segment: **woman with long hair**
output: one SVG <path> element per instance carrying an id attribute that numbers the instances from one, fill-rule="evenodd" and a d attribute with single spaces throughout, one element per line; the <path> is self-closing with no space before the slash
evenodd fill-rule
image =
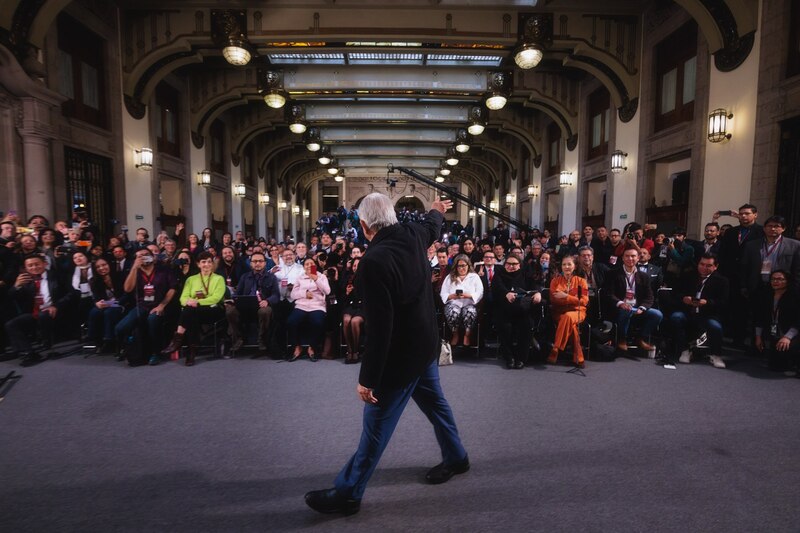
<path id="1" fill-rule="evenodd" d="M 307 258 L 303 263 L 304 273 L 298 276 L 294 283 L 290 297 L 295 305 L 287 320 L 288 337 L 289 345 L 294 347 L 292 355 L 289 361 L 294 361 L 300 358 L 302 354 L 302 348 L 299 332 L 301 325 L 305 325 L 304 331 L 307 338 L 309 359 L 313 362 L 317 362 L 316 351 L 321 347 L 325 331 L 326 309 L 326 297 L 331 291 L 328 279 L 325 274 L 318 271 L 317 264 L 313 258 Z"/>
<path id="2" fill-rule="evenodd" d="M 586 309 L 589 298 L 586 280 L 574 274 L 575 270 L 575 260 L 573 256 L 568 255 L 563 257 L 561 264 L 561 274 L 553 278 L 550 285 L 550 300 L 553 319 L 557 324 L 553 347 L 547 360 L 551 364 L 556 364 L 559 352 L 565 350 L 570 338 L 573 343 L 573 361 L 575 365 L 582 368 L 584 364 L 584 357 L 580 340 L 579 326 L 586 318 Z"/>
<path id="3" fill-rule="evenodd" d="M 471 333 L 477 322 L 477 305 L 483 297 L 483 285 L 479 276 L 474 272 L 470 259 L 464 254 L 455 255 L 452 272 L 445 278 L 440 291 L 440 297 L 445 306 L 444 310 L 445 320 L 452 333 L 450 343 L 453 347 L 459 343 L 460 331 L 464 330 L 463 343 L 468 347 L 471 343 Z"/>
<path id="4" fill-rule="evenodd" d="M 213 231 L 210 227 L 203 228 L 202 234 L 200 240 L 200 246 L 203 251 L 208 251 L 212 248 L 217 249 L 217 243 L 213 236 Z"/>
<path id="5" fill-rule="evenodd" d="M 791 275 L 783 270 L 775 270 L 770 274 L 769 283 L 769 288 L 762 291 L 756 301 L 754 316 L 755 330 L 754 344 L 757 350 L 767 354 L 770 367 L 776 371 L 789 371 L 793 374 L 797 373 L 800 353 L 800 295 L 792 283 Z"/>
<path id="6" fill-rule="evenodd" d="M 94 306 L 90 309 L 88 317 L 88 338 L 96 343 L 96 353 L 112 353 L 116 351 L 114 329 L 123 316 L 125 292 L 123 288 L 123 279 L 119 276 L 112 276 L 110 266 L 106 258 L 97 258 L 92 265 L 93 276 L 90 281 L 90 287 Z"/>
<path id="7" fill-rule="evenodd" d="M 190 233 L 187 237 L 187 245 L 186 247 L 192 255 L 196 257 L 199 253 L 203 251 L 203 247 L 200 245 L 200 241 L 198 236 L 194 233 Z"/>
<path id="8" fill-rule="evenodd" d="M 347 354 L 345 363 L 350 364 L 359 362 L 360 358 L 359 354 L 364 317 L 362 309 L 362 297 L 360 288 L 356 281 L 356 275 L 360 260 L 357 258 L 352 260 L 350 270 L 345 272 L 340 282 L 341 301 L 344 303 L 342 321 L 344 335 L 347 346 Z"/>

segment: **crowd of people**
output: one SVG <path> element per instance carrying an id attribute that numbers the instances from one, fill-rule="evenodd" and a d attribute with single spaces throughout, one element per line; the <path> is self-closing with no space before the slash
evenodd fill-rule
<path id="1" fill-rule="evenodd" d="M 800 351 L 800 226 L 787 230 L 785 219 L 772 215 L 760 226 L 756 207 L 747 203 L 734 212 L 717 213 L 705 227 L 703 240 L 688 240 L 684 228 L 661 234 L 657 226 L 629 223 L 623 229 L 587 226 L 559 238 L 539 229 L 512 231 L 502 223 L 479 238 L 470 224 L 443 223 L 440 239 L 427 250 L 442 335 L 452 346 L 478 347 L 494 336 L 508 368 L 519 369 L 537 358 L 552 365 L 569 356 L 572 364 L 582 368 L 586 357 L 610 358 L 636 351 L 686 363 L 700 350 L 715 367 L 724 368 L 723 337 L 730 337 L 732 344 L 764 355 L 773 369 L 796 373 Z M 0 307 L 2 360 L 20 359 L 24 366 L 37 364 L 54 341 L 73 339 L 132 364 L 153 364 L 185 354 L 185 365 L 194 365 L 199 348 L 212 331 L 227 339 L 221 356 L 234 357 L 245 347 L 290 361 L 336 357 L 342 344 L 345 363 L 358 363 L 365 333 L 362 300 L 368 288 L 359 283 L 358 264 L 369 245 L 359 227 L 357 209 L 343 209 L 322 217 L 307 242 L 247 237 L 241 232 L 223 234 L 219 243 L 209 227 L 196 235 L 179 223 L 172 235 L 162 232 L 152 240 L 147 228 L 137 228 L 129 238 L 127 228 L 106 240 L 81 211 L 68 223 L 34 215 L 24 222 L 8 216 L 0 224 Z M 415 223 L 426 215 L 406 210 L 397 214 L 402 223 Z M 738 217 L 739 225 L 719 225 L 720 216 Z"/>

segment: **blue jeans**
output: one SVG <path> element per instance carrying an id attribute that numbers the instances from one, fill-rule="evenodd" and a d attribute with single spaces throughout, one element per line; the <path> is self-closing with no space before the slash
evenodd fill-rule
<path id="1" fill-rule="evenodd" d="M 143 345 L 149 353 L 155 353 L 161 349 L 163 338 L 162 330 L 163 322 L 163 315 L 150 314 L 149 310 L 142 308 L 135 308 L 130 311 L 118 322 L 114 331 L 115 337 L 124 340 L 133 333 L 134 328 L 138 327 L 142 336 Z"/>
<path id="2" fill-rule="evenodd" d="M 650 308 L 637 316 L 633 310 L 629 311 L 619 308 L 616 323 L 618 330 L 620 340 L 626 339 L 629 327 L 633 323 L 641 326 L 639 335 L 642 339 L 648 337 L 658 326 L 664 317 L 658 309 Z"/>
<path id="3" fill-rule="evenodd" d="M 711 317 L 705 317 L 692 313 L 688 314 L 682 311 L 675 311 L 670 317 L 670 322 L 673 332 L 675 345 L 677 354 L 686 349 L 687 349 L 687 330 L 690 325 L 694 334 L 699 335 L 704 331 L 706 332 L 711 355 L 720 355 L 722 346 L 723 330 L 722 326 L 718 319 Z"/>
<path id="4" fill-rule="evenodd" d="M 111 341 L 115 339 L 115 327 L 122 318 L 124 311 L 123 307 L 116 306 L 103 309 L 93 306 L 89 312 L 88 317 L 88 338 L 91 340 L 100 340 L 100 333 L 102 329 L 102 341 Z"/>
<path id="5" fill-rule="evenodd" d="M 374 395 L 378 400 L 378 404 L 365 404 L 363 418 L 363 429 L 358 449 L 338 475 L 335 481 L 335 488 L 340 494 L 353 499 L 361 499 L 368 481 L 376 467 L 410 398 L 412 398 L 434 427 L 435 436 L 440 447 L 444 463 L 450 465 L 463 461 L 468 456 L 460 440 L 452 411 L 441 388 L 438 367 L 438 361 L 434 361 L 421 376 L 402 388 L 387 390 L 375 390 Z"/>

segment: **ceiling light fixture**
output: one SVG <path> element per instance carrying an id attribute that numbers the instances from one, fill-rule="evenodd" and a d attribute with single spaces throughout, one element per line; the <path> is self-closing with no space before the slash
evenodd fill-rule
<path id="1" fill-rule="evenodd" d="M 263 70 L 259 69 L 258 73 L 259 85 L 259 93 L 262 95 L 265 102 L 269 107 L 277 109 L 284 106 L 287 99 L 282 89 L 283 83 L 283 72 L 279 70 Z"/>
<path id="2" fill-rule="evenodd" d="M 332 159 L 329 164 L 327 168 L 327 172 L 332 175 L 335 175 L 339 173 L 338 163 L 336 159 Z"/>
<path id="3" fill-rule="evenodd" d="M 445 181 L 445 177 L 441 175 L 437 175 L 434 180 L 438 183 L 442 183 Z"/>
<path id="4" fill-rule="evenodd" d="M 300 104 L 293 104 L 287 107 L 287 115 L 290 132 L 297 134 L 303 134 L 307 129 L 307 123 L 305 119 L 305 107 Z"/>
<path id="5" fill-rule="evenodd" d="M 447 165 L 454 166 L 459 163 L 458 153 L 453 145 L 447 150 L 447 158 L 445 161 Z"/>
<path id="6" fill-rule="evenodd" d="M 488 72 L 487 87 L 488 92 L 485 102 L 486 107 L 492 110 L 498 110 L 503 108 L 506 104 L 511 94 L 511 73 L 502 71 Z"/>
<path id="7" fill-rule="evenodd" d="M 318 158 L 318 162 L 322 165 L 328 165 L 331 161 L 331 157 L 330 150 L 328 146 L 322 146 L 319 151 Z"/>
<path id="8" fill-rule="evenodd" d="M 217 46 L 221 47 L 223 56 L 228 63 L 235 66 L 243 66 L 248 64 L 252 57 L 252 48 L 245 34 L 246 26 L 246 12 L 242 10 L 211 10 L 211 25 L 212 39 Z"/>
<path id="9" fill-rule="evenodd" d="M 488 112 L 486 108 L 477 105 L 471 107 L 469 111 L 469 124 L 467 128 L 468 133 L 475 136 L 482 134 L 488 121 Z"/>
<path id="10" fill-rule="evenodd" d="M 443 161 L 440 165 L 438 172 L 443 176 L 447 176 L 450 175 L 451 171 Z"/>
<path id="11" fill-rule="evenodd" d="M 542 61 L 544 50 L 552 44 L 553 36 L 553 13 L 520 13 L 518 19 L 519 35 L 520 41 L 514 52 L 514 60 L 517 66 L 522 69 L 528 69 L 535 68 Z"/>
<path id="12" fill-rule="evenodd" d="M 314 152 L 321 150 L 320 132 L 318 128 L 314 127 L 309 127 L 304 135 L 304 142 L 308 150 Z"/>
<path id="13" fill-rule="evenodd" d="M 469 151 L 472 140 L 471 136 L 466 129 L 460 128 L 462 129 L 457 130 L 456 137 L 456 142 L 455 146 L 456 150 L 460 153 L 465 153 Z"/>

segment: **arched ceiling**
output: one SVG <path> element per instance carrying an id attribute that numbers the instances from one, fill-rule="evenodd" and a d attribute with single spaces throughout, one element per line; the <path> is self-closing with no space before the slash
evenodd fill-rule
<path id="1" fill-rule="evenodd" d="M 275 166 L 274 158 L 295 162 L 280 176 L 267 176 L 294 185 L 303 178 L 287 175 L 305 160 L 315 164 L 317 155 L 306 150 L 301 136 L 289 132 L 286 112 L 265 107 L 261 93 L 266 70 L 280 73 L 278 88 L 294 104 L 303 105 L 307 122 L 319 130 L 320 139 L 350 176 L 382 175 L 389 163 L 433 175 L 468 120 L 473 106 L 483 106 L 495 72 L 507 73 L 512 92 L 505 109 L 488 112 L 487 131 L 473 139 L 472 150 L 462 155 L 463 165 L 455 167 L 449 179 L 482 179 L 485 190 L 517 175 L 526 161 L 538 159 L 542 150 L 541 127 L 553 119 L 558 125 L 569 149 L 574 149 L 578 127 L 579 84 L 588 77 L 596 78 L 607 90 L 621 120 L 630 120 L 638 109 L 642 10 L 651 3 L 632 0 L 278 0 L 263 2 L 240 0 L 109 0 L 107 5 L 119 8 L 123 95 L 128 114 L 142 118 L 160 82 L 183 83 L 188 90 L 188 110 L 193 144 L 202 148 L 212 122 L 218 119 L 227 124 L 229 152 L 235 165 L 249 146 L 255 147 L 260 176 Z M 697 20 L 721 68 L 733 68 L 748 54 L 757 15 L 753 0 L 674 0 Z M 51 23 L 70 3 L 64 0 L 9 0 L 0 9 L 0 43 L 12 51 L 30 73 Z M 513 63 L 514 50 L 534 20 L 545 48 L 543 61 L 535 68 L 523 71 Z M 254 56 L 246 66 L 232 66 L 222 58 L 222 41 L 237 26 Z"/>

